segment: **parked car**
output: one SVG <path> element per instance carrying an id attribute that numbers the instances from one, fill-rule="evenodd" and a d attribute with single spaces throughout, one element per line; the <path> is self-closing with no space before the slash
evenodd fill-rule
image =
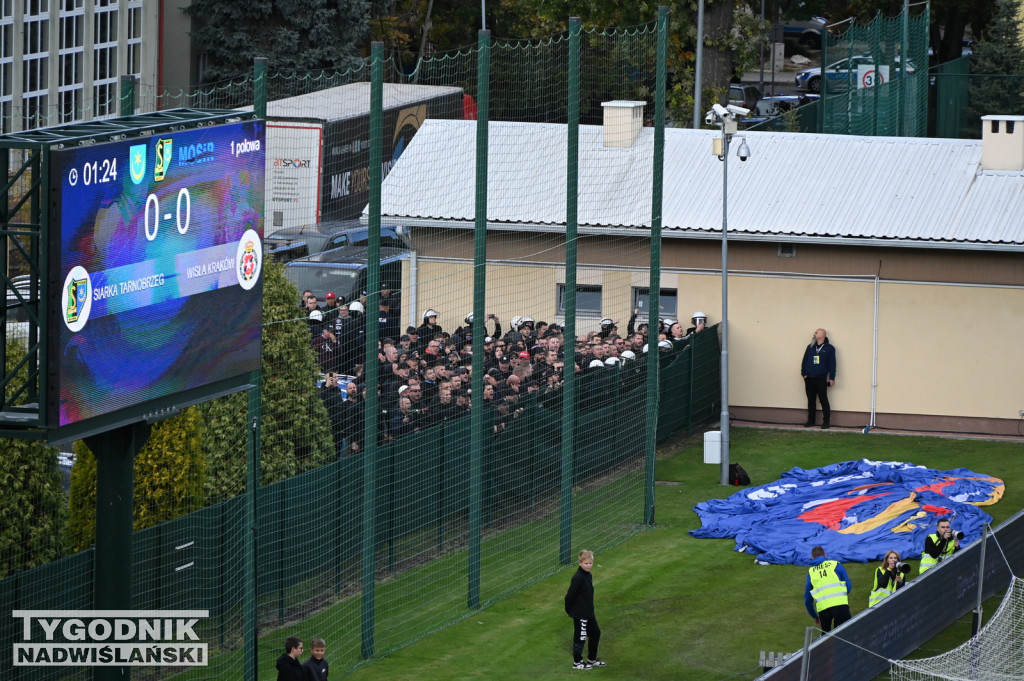
<path id="1" fill-rule="evenodd" d="M 821 49 L 821 38 L 827 24 L 828 20 L 822 17 L 813 17 L 808 21 L 786 21 L 782 26 L 783 38 L 795 40 L 800 44 L 812 49 Z"/>
<path id="2" fill-rule="evenodd" d="M 324 300 L 327 292 L 332 292 L 341 299 L 348 302 L 356 299 L 367 287 L 368 263 L 368 248 L 364 247 L 332 249 L 286 262 L 285 275 L 300 291 L 311 290 L 320 300 Z M 389 284 L 393 289 L 400 289 L 402 280 L 402 261 L 409 256 L 409 250 L 383 246 L 380 250 L 381 282 Z"/>
<path id="3" fill-rule="evenodd" d="M 825 76 L 830 83 L 830 90 L 843 90 L 847 88 L 848 84 L 856 80 L 859 66 L 863 65 L 876 66 L 876 61 L 870 52 L 863 52 L 848 58 L 845 58 L 828 65 L 825 70 Z M 798 72 L 795 77 L 796 86 L 820 94 L 822 71 L 821 67 L 811 67 Z M 890 70 L 890 78 L 896 78 L 901 75 L 899 56 L 896 56 Z M 912 62 L 908 62 L 907 74 L 914 74 L 917 66 Z"/>
<path id="4" fill-rule="evenodd" d="M 806 104 L 815 99 L 816 95 L 775 95 L 762 97 L 758 87 L 752 85 L 732 84 L 729 89 L 728 104 L 738 106 L 752 110 L 748 118 L 752 120 L 757 119 L 762 120 L 780 115 L 792 109 Z"/>
<path id="5" fill-rule="evenodd" d="M 335 248 L 354 246 L 364 246 L 368 243 L 369 228 L 358 220 L 341 220 L 280 229 L 264 237 L 263 247 L 266 254 L 285 262 Z M 381 225 L 381 247 L 405 247 L 403 241 L 395 228 Z"/>
<path id="6" fill-rule="evenodd" d="M 756 108 L 758 102 L 762 97 L 761 93 L 758 87 L 752 85 L 733 84 L 729 85 L 728 104 L 743 107 L 749 109 L 753 112 Z"/>
<path id="7" fill-rule="evenodd" d="M 964 39 L 961 42 L 961 57 L 973 55 L 974 40 Z M 928 47 L 928 56 L 930 61 L 934 61 L 935 54 L 933 45 Z"/>

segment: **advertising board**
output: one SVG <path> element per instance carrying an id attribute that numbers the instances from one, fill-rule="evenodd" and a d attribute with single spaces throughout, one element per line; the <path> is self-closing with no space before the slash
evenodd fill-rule
<path id="1" fill-rule="evenodd" d="M 185 392 L 190 403 L 201 401 L 204 391 L 215 392 L 259 367 L 262 287 L 262 248 L 265 159 L 265 122 L 251 120 L 67 148 L 52 148 L 50 168 L 49 315 L 50 336 L 47 422 L 49 428 L 61 428 L 103 417 L 105 423 L 134 420 Z"/>

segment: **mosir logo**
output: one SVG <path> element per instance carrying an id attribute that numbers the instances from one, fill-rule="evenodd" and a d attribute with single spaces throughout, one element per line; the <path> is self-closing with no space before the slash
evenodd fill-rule
<path id="1" fill-rule="evenodd" d="M 236 157 L 240 155 L 250 153 L 261 149 L 260 140 L 249 140 L 245 139 L 240 142 L 231 141 L 231 154 Z"/>
<path id="2" fill-rule="evenodd" d="M 208 666 L 208 644 L 199 642 L 195 629 L 200 620 L 209 617 L 208 611 L 114 610 L 72 611 L 41 610 L 37 611 L 15 610 L 12 614 L 14 619 L 22 622 L 21 642 L 15 642 L 13 648 L 13 666 Z"/>

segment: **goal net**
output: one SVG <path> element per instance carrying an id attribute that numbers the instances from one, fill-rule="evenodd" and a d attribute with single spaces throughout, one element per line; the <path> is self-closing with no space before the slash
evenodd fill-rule
<path id="1" fill-rule="evenodd" d="M 999 607 L 991 619 L 975 636 L 956 648 L 940 655 L 922 659 L 893 661 L 890 673 L 891 681 L 1007 681 L 1024 679 L 1024 584 L 1021 579 L 1014 577 Z"/>

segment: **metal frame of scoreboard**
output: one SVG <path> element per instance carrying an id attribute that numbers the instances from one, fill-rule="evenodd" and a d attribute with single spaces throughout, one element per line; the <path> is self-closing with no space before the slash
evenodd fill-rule
<path id="1" fill-rule="evenodd" d="M 50 176 L 61 159 L 87 157 L 88 149 L 101 144 L 120 149 L 126 144 L 140 146 L 226 125 L 246 124 L 265 134 L 264 122 L 253 113 L 231 110 L 178 109 L 17 133 L 0 137 L 0 178 L 4 178 L 0 211 L 0 299 L 4 323 L 0 325 L 0 437 L 44 439 L 56 445 L 134 423 L 152 423 L 193 404 L 241 390 L 250 384 L 250 372 L 258 369 L 259 337 L 259 304 L 256 313 L 256 363 L 246 371 L 242 365 L 251 364 L 251 356 L 230 365 L 229 374 L 201 384 L 185 384 L 139 393 L 136 399 L 124 400 L 90 411 L 67 411 L 68 392 L 57 371 L 70 363 L 66 337 L 68 332 L 58 315 L 68 305 L 60 267 L 59 221 L 61 189 Z M 136 218 L 139 225 L 145 224 L 146 238 L 163 228 L 161 237 L 187 239 L 188 220 L 180 217 L 159 225 L 164 216 L 154 189 L 144 206 L 145 218 Z M 147 305 L 153 303 L 155 295 L 188 297 L 195 289 L 191 268 L 188 277 L 179 270 L 174 285 L 161 292 L 145 291 Z M 123 312 L 127 302 L 96 299 L 97 308 L 111 315 Z M 10 336 L 24 339 L 24 357 L 8 357 Z M 106 384 L 100 380 L 87 391 L 74 393 L 73 399 L 100 397 Z M 220 254 L 216 247 L 196 242 L 205 257 Z M 141 239 L 137 254 L 150 257 L 152 245 Z M 159 253 L 150 260 L 169 264 L 174 253 Z M 130 170 L 125 163 L 116 182 L 132 188 L 125 178 Z M 129 281 L 133 295 L 145 277 Z M 262 229 L 262 202 L 258 207 L 257 233 Z M 99 273 L 98 285 L 118 267 Z M 91 166 L 82 168 L 96 182 L 103 169 L 93 176 Z M 257 271 L 259 282 L 253 297 L 261 296 L 262 279 Z M 193 266 L 197 275 L 207 265 L 196 262 Z M 8 322 L 15 312 L 24 321 Z M 176 209 L 183 210 L 180 192 Z M 155 160 L 144 171 L 152 173 Z M 217 197 L 205 200 L 208 208 Z M 90 374 L 80 371 L 73 379 Z M 166 371 L 180 370 L 180 364 Z"/>

